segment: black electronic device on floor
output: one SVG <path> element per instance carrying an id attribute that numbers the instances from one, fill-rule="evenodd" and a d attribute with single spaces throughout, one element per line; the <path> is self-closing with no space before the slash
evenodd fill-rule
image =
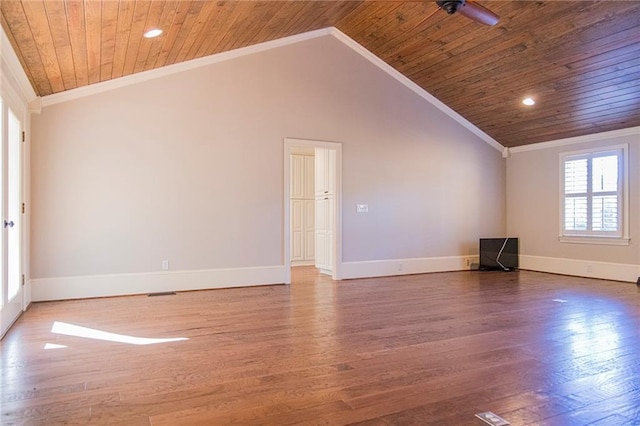
<path id="1" fill-rule="evenodd" d="M 495 270 L 512 271 L 517 269 L 519 265 L 518 258 L 518 249 L 519 247 L 518 238 L 481 238 L 479 241 L 479 270 Z"/>

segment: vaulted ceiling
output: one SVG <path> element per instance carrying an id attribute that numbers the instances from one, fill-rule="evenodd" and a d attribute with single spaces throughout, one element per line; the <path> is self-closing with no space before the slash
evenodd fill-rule
<path id="1" fill-rule="evenodd" d="M 258 1 L 36 0 L 2 0 L 0 4 L 2 24 L 37 94 L 44 96 L 192 59 L 326 27 L 334 26 L 453 109 L 503 145 L 509 147 L 630 127 L 640 126 L 640 1 L 485 1 L 480 3 L 500 16 L 500 22 L 492 27 L 481 25 L 459 14 L 448 15 L 432 1 Z M 143 33 L 153 27 L 163 28 L 164 34 L 154 39 L 142 38 Z M 537 101 L 533 107 L 526 107 L 520 103 L 524 96 L 531 96 Z"/>

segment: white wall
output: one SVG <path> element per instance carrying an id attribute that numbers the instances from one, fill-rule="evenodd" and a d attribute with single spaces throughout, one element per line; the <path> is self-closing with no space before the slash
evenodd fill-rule
<path id="1" fill-rule="evenodd" d="M 622 280 L 635 282 L 640 273 L 640 193 L 637 188 L 640 181 L 640 129 L 636 128 L 564 141 L 557 141 L 526 147 L 522 151 L 514 150 L 507 162 L 507 233 L 520 237 L 520 260 L 522 268 L 565 274 Z M 560 233 L 560 176 L 559 153 L 610 146 L 618 144 L 629 144 L 629 218 L 630 244 L 626 246 L 580 244 L 560 242 L 558 238 Z"/>
<path id="2" fill-rule="evenodd" d="M 40 115 L 33 116 L 31 264 L 35 300 L 144 291 L 174 284 L 148 284 L 137 287 L 130 282 L 150 278 L 159 282 L 161 260 L 169 259 L 172 271 L 245 271 L 254 267 L 257 275 L 238 280 L 237 285 L 278 281 L 283 260 L 283 137 L 343 142 L 343 261 L 355 265 L 359 262 L 457 257 L 476 254 L 478 237 L 505 234 L 505 164 L 500 152 L 330 35 L 45 107 Z M 205 276 L 200 284 L 188 288 L 223 287 L 230 274 Z M 369 203 L 369 214 L 355 214 L 355 203 Z M 276 272 L 269 277 L 260 279 L 261 267 Z M 113 287 L 94 291 L 91 286 Z M 126 283 L 112 284 L 126 276 Z M 71 282 L 74 289 L 64 294 Z"/>

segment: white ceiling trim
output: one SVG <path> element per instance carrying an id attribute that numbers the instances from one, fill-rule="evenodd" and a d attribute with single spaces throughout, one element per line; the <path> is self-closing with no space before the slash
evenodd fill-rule
<path id="1" fill-rule="evenodd" d="M 19 94 L 23 97 L 23 101 L 28 105 L 38 98 L 15 52 L 12 47 L 10 42 L 3 28 L 0 27 L 0 59 L 1 57 L 0 72 L 3 74 L 9 74 L 12 85 L 21 93 Z"/>
<path id="2" fill-rule="evenodd" d="M 179 63 L 126 76 L 69 90 L 42 97 L 42 106 L 45 107 L 120 88 L 146 81 L 197 68 L 280 47 L 331 34 L 330 28 L 326 28 L 275 40 L 220 53 Z"/>
<path id="3" fill-rule="evenodd" d="M 448 106 L 412 81 L 401 73 L 335 27 L 330 27 L 331 34 L 346 45 L 402 84 L 446 114 L 450 117 L 494 148 L 503 153 L 505 147 Z"/>
<path id="4" fill-rule="evenodd" d="M 527 145 L 517 147 L 509 148 L 509 152 L 513 154 L 515 153 L 546 149 L 591 142 L 607 140 L 609 139 L 634 135 L 638 136 L 638 142 L 640 142 L 640 127 L 629 128 L 592 134 L 550 141 Z"/>
<path id="5" fill-rule="evenodd" d="M 450 117 L 494 148 L 502 152 L 505 148 L 499 143 L 456 112 L 389 65 L 358 43 L 333 26 L 255 45 L 216 54 L 168 66 L 78 88 L 42 97 L 42 108 L 65 102 L 127 86 L 141 82 L 232 59 L 324 36 L 331 35 L 374 65 L 446 114 Z"/>

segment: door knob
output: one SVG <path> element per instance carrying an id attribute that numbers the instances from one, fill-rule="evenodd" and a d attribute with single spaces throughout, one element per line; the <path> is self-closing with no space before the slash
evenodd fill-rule
<path id="1" fill-rule="evenodd" d="M 10 221 L 4 220 L 4 228 L 11 228 L 15 226 L 13 225 L 15 225 L 13 221 Z"/>

